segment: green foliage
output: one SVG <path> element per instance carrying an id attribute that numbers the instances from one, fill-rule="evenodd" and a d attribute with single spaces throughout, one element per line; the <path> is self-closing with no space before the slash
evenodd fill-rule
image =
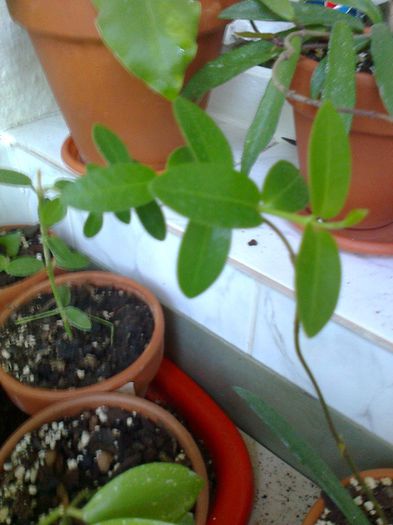
<path id="1" fill-rule="evenodd" d="M 5 235 L 0 235 L 0 246 L 7 257 L 15 257 L 19 252 L 21 241 L 22 235 L 21 231 L 17 230 L 17 231 L 3 234 Z"/>
<path id="2" fill-rule="evenodd" d="M 92 135 L 93 133 L 93 139 L 98 150 L 106 161 L 110 164 L 132 162 L 132 159 L 126 147 L 119 137 L 113 132 L 104 126 L 97 124 L 93 128 Z"/>
<path id="3" fill-rule="evenodd" d="M 56 198 L 52 200 L 46 198 L 39 204 L 39 208 L 38 210 L 40 222 L 49 228 L 50 227 L 59 222 L 65 217 L 66 213 L 66 208 L 60 198 Z"/>
<path id="4" fill-rule="evenodd" d="M 92 326 L 91 321 L 88 315 L 78 308 L 71 306 L 66 306 L 65 311 L 67 318 L 70 324 L 76 328 L 83 331 L 90 331 Z"/>
<path id="5" fill-rule="evenodd" d="M 0 169 L 0 184 L 10 185 L 23 186 L 31 186 L 32 184 L 30 178 L 25 175 L 18 172 L 12 170 Z"/>
<path id="6" fill-rule="evenodd" d="M 269 171 L 265 179 L 261 196 L 264 203 L 264 209 L 268 212 L 270 208 L 291 212 L 299 211 L 304 209 L 308 203 L 308 193 L 307 184 L 297 168 L 287 161 L 278 161 Z"/>
<path id="7" fill-rule="evenodd" d="M 379 90 L 381 98 L 387 111 L 391 115 L 393 115 L 393 36 L 390 30 L 385 24 L 380 23 L 372 26 L 371 51 L 375 69 L 374 73 Z"/>
<path id="8" fill-rule="evenodd" d="M 299 437 L 286 420 L 281 417 L 275 410 L 259 397 L 248 391 L 239 387 L 235 387 L 235 391 L 246 401 L 249 406 L 257 415 L 274 433 L 281 441 L 308 470 L 318 484 L 329 496 L 343 513 L 351 525 L 370 525 L 366 517 L 360 509 L 353 501 L 350 495 L 342 486 L 328 465 L 323 461 L 318 453 L 305 441 Z"/>
<path id="9" fill-rule="evenodd" d="M 76 270 L 86 268 L 91 263 L 87 257 L 76 251 L 71 249 L 63 240 L 58 237 L 52 237 L 48 238 L 48 246 L 50 250 L 54 256 L 56 260 L 56 264 L 61 268 L 69 270 Z"/>
<path id="10" fill-rule="evenodd" d="M 93 237 L 100 231 L 103 225 L 103 215 L 100 213 L 96 213 L 90 212 L 85 222 L 83 230 L 84 235 L 88 238 Z"/>
<path id="11" fill-rule="evenodd" d="M 295 11 L 292 4 L 289 0 L 261 0 L 259 1 L 269 9 L 276 14 L 282 19 L 289 21 L 293 21 L 295 15 Z"/>
<path id="12" fill-rule="evenodd" d="M 14 231 L 0 236 L 0 249 L 5 255 L 0 255 L 0 271 L 4 272 L 13 277 L 26 277 L 36 273 L 44 267 L 43 263 L 35 257 L 29 256 L 18 256 L 21 244 L 22 234 L 20 231 Z"/>
<path id="13" fill-rule="evenodd" d="M 112 0 L 108 2 L 93 0 L 99 12 L 97 24 L 103 40 L 124 67 L 148 84 L 150 88 L 169 99 L 174 99 L 179 92 L 183 84 L 183 79 L 186 67 L 194 57 L 197 49 L 196 40 L 201 7 L 199 1 L 193 0 L 121 0 Z"/>

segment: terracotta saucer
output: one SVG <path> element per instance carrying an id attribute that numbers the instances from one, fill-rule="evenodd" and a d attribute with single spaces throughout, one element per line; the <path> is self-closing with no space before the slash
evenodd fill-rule
<path id="1" fill-rule="evenodd" d="M 70 134 L 65 140 L 62 146 L 61 151 L 61 156 L 64 163 L 75 173 L 82 176 L 85 172 L 86 166 L 82 159 L 76 146 Z"/>

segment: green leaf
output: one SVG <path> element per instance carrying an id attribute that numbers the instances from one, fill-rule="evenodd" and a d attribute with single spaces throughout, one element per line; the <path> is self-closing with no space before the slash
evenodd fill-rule
<path id="1" fill-rule="evenodd" d="M 101 229 L 103 225 L 103 215 L 99 213 L 96 213 L 90 212 L 84 224 L 84 228 L 83 231 L 85 236 L 89 238 L 93 237 L 97 234 L 98 234 Z"/>
<path id="2" fill-rule="evenodd" d="M 280 49 L 268 41 L 260 40 L 262 41 L 251 42 L 224 53 L 215 59 L 209 62 L 199 70 L 193 76 L 181 93 L 183 96 L 193 100 L 199 100 L 210 90 L 224 83 L 252 67 L 266 63 L 278 55 Z"/>
<path id="3" fill-rule="evenodd" d="M 393 36 L 387 25 L 380 23 L 382 24 L 377 24 L 372 27 L 371 44 L 371 52 L 374 64 L 374 74 L 381 98 L 385 107 L 390 115 L 393 115 L 393 71 L 392 67 L 393 61 Z"/>
<path id="4" fill-rule="evenodd" d="M 75 208 L 97 213 L 112 212 L 121 212 L 130 208 L 146 204 L 152 200 L 148 187 L 149 182 L 156 177 L 154 171 L 147 167 L 136 164 L 116 164 L 108 167 L 88 166 L 86 175 L 78 179 L 71 185 L 66 186 L 62 192 L 62 199 L 65 204 Z"/>
<path id="5" fill-rule="evenodd" d="M 98 522 L 127 516 L 162 520 L 175 522 L 192 508 L 203 485 L 203 480 L 194 472 L 179 464 L 169 463 L 150 463 L 135 467 L 121 474 L 99 489 L 82 510 L 83 520 L 89 524 L 94 524 Z"/>
<path id="6" fill-rule="evenodd" d="M 326 76 L 327 56 L 325 56 L 318 64 L 313 73 L 311 80 L 310 90 L 311 98 L 316 99 L 320 97 L 325 81 Z"/>
<path id="7" fill-rule="evenodd" d="M 361 222 L 368 214 L 368 209 L 354 209 L 349 212 L 343 220 L 334 222 L 321 223 L 321 227 L 330 230 L 337 229 L 350 228 Z"/>
<path id="8" fill-rule="evenodd" d="M 47 227 L 50 227 L 59 222 L 64 218 L 67 212 L 67 208 L 59 197 L 51 200 L 46 198 L 39 206 L 38 212 L 41 224 Z"/>
<path id="9" fill-rule="evenodd" d="M 177 525 L 174 523 L 172 523 L 155 520 L 139 518 L 121 518 L 117 519 L 110 520 L 103 522 L 93 524 L 95 525 Z M 184 524 L 190 525 L 194 525 L 194 521 L 184 522 Z M 177 522 L 178 525 L 184 525 L 183 522 Z"/>
<path id="10" fill-rule="evenodd" d="M 187 297 L 195 297 L 205 291 L 218 277 L 224 268 L 229 252 L 231 241 L 231 230 L 211 227 L 190 222 L 183 237 L 179 254 L 177 269 L 179 285 L 182 290 Z"/>
<path id="11" fill-rule="evenodd" d="M 68 285 L 62 285 L 57 287 L 58 293 L 60 297 L 61 304 L 64 306 L 68 306 L 70 304 L 71 298 L 71 293 L 70 286 Z"/>
<path id="12" fill-rule="evenodd" d="M 282 19 L 288 21 L 293 21 L 295 13 L 292 3 L 288 0 L 258 0 L 263 4 L 269 9 L 278 15 Z"/>
<path id="13" fill-rule="evenodd" d="M 125 224 L 130 224 L 131 220 L 131 210 L 126 210 L 124 211 L 116 212 L 115 215 L 119 221 L 123 222 Z"/>
<path id="14" fill-rule="evenodd" d="M 186 146 L 183 146 L 176 149 L 172 152 L 168 158 L 166 167 L 168 168 L 177 166 L 181 164 L 186 164 L 194 161 L 194 157 L 190 148 Z"/>
<path id="15" fill-rule="evenodd" d="M 176 119 L 180 127 L 186 141 L 196 160 L 200 162 L 216 162 L 225 164 L 231 169 L 233 165 L 233 159 L 231 147 L 223 133 L 210 116 L 198 106 L 182 97 L 178 97 L 173 104 Z"/>
<path id="16" fill-rule="evenodd" d="M 270 80 L 260 103 L 253 121 L 247 133 L 245 141 L 241 164 L 243 173 L 248 174 L 257 158 L 261 152 L 270 142 L 276 129 L 277 125 L 285 99 L 283 94 L 275 87 L 272 80 Z M 300 53 L 301 39 L 297 37 L 291 40 L 295 51 L 289 60 L 284 61 L 277 67 L 277 80 L 284 86 L 288 88 L 292 79 Z"/>
<path id="17" fill-rule="evenodd" d="M 360 509 L 353 501 L 350 495 L 343 487 L 328 465 L 323 461 L 318 453 L 304 440 L 299 437 L 286 420 L 281 417 L 273 408 L 268 405 L 260 398 L 247 390 L 239 387 L 234 387 L 237 394 L 246 401 L 249 406 L 258 416 L 293 454 L 308 470 L 322 490 L 326 492 L 343 513 L 351 525 L 370 525 L 366 517 Z"/>
<path id="18" fill-rule="evenodd" d="M 68 306 L 64 309 L 67 319 L 71 325 L 80 330 L 85 331 L 90 331 L 92 326 L 91 320 L 88 315 L 78 308 L 72 306 Z"/>
<path id="19" fill-rule="evenodd" d="M 277 21 L 281 20 L 280 16 L 269 9 L 258 0 L 246 0 L 235 4 L 225 9 L 220 13 L 219 18 L 226 19 L 235 20 L 239 19 L 250 20 Z"/>
<path id="20" fill-rule="evenodd" d="M 48 245 L 50 250 L 54 256 L 56 261 L 56 265 L 63 269 L 74 270 L 81 269 L 85 267 L 89 266 L 90 262 L 88 258 L 80 253 L 76 251 L 71 249 L 63 240 L 58 237 L 49 237 L 48 240 Z"/>
<path id="21" fill-rule="evenodd" d="M 5 271 L 10 275 L 17 277 L 23 277 L 31 275 L 36 273 L 44 267 L 43 262 L 39 260 L 34 257 L 27 256 L 23 256 L 14 259 L 9 262 Z"/>
<path id="22" fill-rule="evenodd" d="M 93 139 L 98 150 L 106 161 L 110 164 L 132 162 L 132 159 L 129 154 L 127 148 L 120 138 L 115 133 L 104 126 L 97 123 L 93 128 Z"/>
<path id="23" fill-rule="evenodd" d="M 152 191 L 162 202 L 181 214 L 198 223 L 222 228 L 249 227 L 257 226 L 262 222 L 258 211 L 259 193 L 255 184 L 244 175 L 229 169 L 225 165 L 212 163 L 196 163 L 169 169 L 166 173 L 155 179 L 151 186 Z"/>
<path id="24" fill-rule="evenodd" d="M 9 261 L 8 257 L 4 257 L 6 256 L 0 254 L 0 272 L 5 271 L 6 271 L 7 267 L 8 267 Z"/>
<path id="25" fill-rule="evenodd" d="M 194 517 L 192 513 L 189 512 L 183 516 L 177 523 L 179 524 L 177 525 L 195 525 L 195 522 Z"/>
<path id="26" fill-rule="evenodd" d="M 351 157 L 348 137 L 342 120 L 330 101 L 326 101 L 319 110 L 312 127 L 308 153 L 308 171 L 310 182 L 310 193 L 312 209 L 314 214 L 324 219 L 329 219 L 336 216 L 341 210 L 346 200 L 350 184 L 351 170 Z"/>
<path id="27" fill-rule="evenodd" d="M 12 170 L 0 169 L 0 184 L 10 185 L 23 186 L 32 186 L 32 182 L 31 182 L 30 178 L 25 175 L 18 172 Z"/>
<path id="28" fill-rule="evenodd" d="M 373 23 L 383 22 L 383 15 L 380 9 L 370 0 L 348 0 L 344 2 L 346 6 L 351 7 L 357 9 L 367 15 Z"/>
<path id="29" fill-rule="evenodd" d="M 106 3 L 93 1 L 99 10 L 97 25 L 104 42 L 112 51 L 125 68 L 144 81 L 154 90 L 170 100 L 175 98 L 182 86 L 184 74 L 187 66 L 195 56 L 197 49 L 196 41 L 201 7 L 200 2 L 195 0 L 127 0 L 112 0 Z"/>
<path id="30" fill-rule="evenodd" d="M 338 300 L 341 280 L 341 271 L 339 255 L 336 243 L 332 236 L 326 231 L 321 229 L 309 223 L 305 229 L 296 262 L 296 295 L 300 320 L 307 335 L 312 338 L 322 329 L 332 316 Z"/>
<path id="31" fill-rule="evenodd" d="M 62 179 L 61 180 L 57 180 L 54 185 L 54 188 L 61 192 L 67 185 L 73 184 L 73 182 L 72 180 Z"/>
<path id="32" fill-rule="evenodd" d="M 349 27 L 343 22 L 338 22 L 334 26 L 330 36 L 327 59 L 326 72 L 326 76 L 322 93 L 322 100 L 330 100 L 335 107 L 344 107 L 352 109 L 355 105 L 356 97 L 356 83 L 355 76 L 356 58 L 352 33 Z M 345 127 L 348 133 L 351 127 L 352 118 L 352 114 L 339 114 L 345 123 Z"/>
<path id="33" fill-rule="evenodd" d="M 284 160 L 278 162 L 269 170 L 264 183 L 261 196 L 265 206 L 271 207 L 280 210 L 290 212 L 295 212 L 304 209 L 308 202 L 308 191 L 307 184 L 297 168 L 289 162 Z"/>
<path id="34" fill-rule="evenodd" d="M 164 240 L 166 236 L 166 225 L 164 216 L 160 206 L 154 201 L 152 202 L 140 207 L 136 208 L 136 212 L 140 221 L 147 232 L 154 238 L 158 240 Z"/>
<path id="35" fill-rule="evenodd" d="M 19 230 L 14 232 L 3 234 L 5 235 L 0 235 L 0 246 L 4 247 L 5 254 L 9 257 L 15 257 L 19 253 L 21 242 L 22 233 Z"/>

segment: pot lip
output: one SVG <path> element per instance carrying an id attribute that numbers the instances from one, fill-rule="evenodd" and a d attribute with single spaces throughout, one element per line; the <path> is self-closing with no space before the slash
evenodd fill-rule
<path id="1" fill-rule="evenodd" d="M 67 389 L 54 389 L 38 387 L 24 384 L 13 377 L 0 366 L 0 382 L 6 390 L 8 387 L 17 388 L 20 393 L 31 398 L 40 398 L 50 396 L 54 402 L 62 400 L 71 393 L 78 396 L 90 393 L 100 392 L 104 390 L 114 390 L 129 382 L 131 373 L 135 375 L 141 371 L 155 354 L 163 339 L 164 327 L 164 320 L 162 308 L 154 294 L 138 283 L 126 277 L 109 272 L 101 271 L 87 271 L 63 274 L 55 279 L 57 284 L 91 282 L 95 284 L 100 283 L 122 289 L 123 287 L 136 295 L 148 305 L 154 318 L 154 329 L 150 341 L 140 356 L 126 368 L 120 372 L 102 381 L 83 387 Z M 11 313 L 23 304 L 41 292 L 47 290 L 50 286 L 49 281 L 44 281 L 19 294 L 0 314 L 0 326 L 5 323 Z"/>
<path id="2" fill-rule="evenodd" d="M 189 431 L 170 413 L 158 405 L 143 398 L 110 392 L 112 393 L 98 393 L 81 396 L 50 405 L 44 409 L 32 416 L 15 431 L 6 441 L 0 449 L 0 469 L 2 469 L 5 460 L 12 452 L 16 445 L 25 434 L 53 420 L 69 415 L 75 415 L 86 409 L 92 409 L 102 405 L 110 407 L 119 407 L 131 411 L 136 410 L 146 417 L 166 427 L 173 436 L 178 440 L 191 462 L 193 469 L 204 481 L 204 487 L 198 498 L 196 506 L 196 525 L 204 525 L 207 518 L 209 499 L 208 478 L 205 464 L 198 446 Z"/>
<path id="3" fill-rule="evenodd" d="M 310 509 L 305 518 L 302 525 L 315 525 L 320 517 L 322 513 L 325 506 L 323 499 L 319 498 Z M 372 477 L 378 479 L 386 477 L 393 478 L 393 467 L 389 467 L 385 468 L 378 468 L 366 470 L 360 472 L 361 477 Z M 340 482 L 345 486 L 349 485 L 350 479 L 354 476 L 348 476 Z"/>

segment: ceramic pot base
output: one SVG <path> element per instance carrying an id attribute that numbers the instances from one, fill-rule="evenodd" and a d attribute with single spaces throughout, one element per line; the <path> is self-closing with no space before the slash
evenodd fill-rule
<path id="1" fill-rule="evenodd" d="M 65 165 L 69 168 L 76 174 L 81 175 L 85 174 L 86 165 L 82 159 L 71 135 L 69 135 L 63 143 L 61 150 L 61 157 Z"/>

